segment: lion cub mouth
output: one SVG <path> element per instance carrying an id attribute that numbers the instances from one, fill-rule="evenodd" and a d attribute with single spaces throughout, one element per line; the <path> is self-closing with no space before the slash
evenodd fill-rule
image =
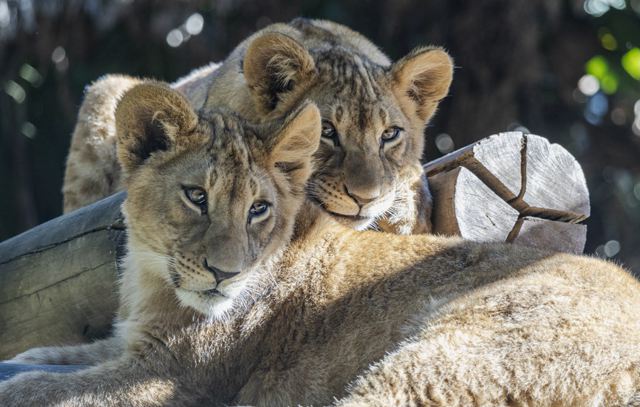
<path id="1" fill-rule="evenodd" d="M 309 199 L 320 207 L 321 207 L 323 211 L 330 215 L 337 221 L 345 225 L 350 228 L 358 230 L 363 230 L 369 227 L 374 223 L 378 216 L 366 216 L 358 214 L 352 215 L 343 214 L 329 209 L 326 204 L 316 197 L 311 197 L 310 195 Z"/>
<path id="2" fill-rule="evenodd" d="M 333 216 L 340 218 L 341 218 L 354 221 L 369 221 L 373 219 L 373 217 L 369 217 L 358 215 L 346 215 L 335 212 L 332 211 L 325 208 L 324 209 L 325 211 Z"/>
<path id="3" fill-rule="evenodd" d="M 179 290 L 189 293 L 208 298 L 216 298 L 216 297 L 229 299 L 233 298 L 227 293 L 225 293 L 218 289 L 218 286 L 213 288 L 194 289 L 182 288 L 176 288 Z"/>
<path id="4" fill-rule="evenodd" d="M 211 289 L 199 292 L 202 293 L 202 294 L 210 297 L 214 297 L 218 296 L 221 297 L 228 298 L 228 296 L 219 291 L 217 288 L 212 288 L 214 289 Z"/>
<path id="5" fill-rule="evenodd" d="M 357 214 L 355 215 L 349 215 L 336 212 L 328 209 L 327 204 L 318 198 L 313 196 L 309 196 L 310 200 L 319 206 L 326 212 L 335 217 L 340 218 L 351 220 L 356 220 L 361 221 L 373 219 L 370 217 L 368 217 Z"/>

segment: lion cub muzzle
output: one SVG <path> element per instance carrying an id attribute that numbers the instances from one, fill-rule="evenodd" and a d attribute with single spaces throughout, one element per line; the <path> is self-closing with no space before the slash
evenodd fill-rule
<path id="1" fill-rule="evenodd" d="M 203 261 L 203 266 L 211 273 L 212 273 L 218 285 L 223 281 L 234 277 L 240 274 L 240 271 L 230 272 L 225 272 L 214 266 L 210 266 L 206 258 Z"/>

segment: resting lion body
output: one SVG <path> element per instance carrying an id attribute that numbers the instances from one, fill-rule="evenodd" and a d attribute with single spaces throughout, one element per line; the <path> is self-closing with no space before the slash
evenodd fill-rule
<path id="1" fill-rule="evenodd" d="M 125 169 L 128 197 L 124 205 L 129 238 L 121 293 L 126 312 L 117 334 L 124 345 L 115 357 L 83 371 L 64 374 L 26 373 L 0 385 L 0 405 L 128 405 L 304 405 L 377 406 L 400 405 L 470 406 L 636 406 L 640 396 L 640 283 L 622 268 L 601 260 L 506 244 L 480 243 L 428 235 L 404 236 L 346 228 L 304 197 L 303 186 L 312 169 L 311 157 L 319 141 L 320 115 L 312 105 L 301 106 L 279 126 L 253 127 L 227 113 L 201 113 L 199 120 L 179 95 L 159 85 L 141 85 L 126 93 L 118 109 L 119 158 Z"/>
<path id="2" fill-rule="evenodd" d="M 445 52 L 436 48 L 419 48 L 394 64 L 373 44 L 361 35 L 341 25 L 329 21 L 297 19 L 287 24 L 272 24 L 241 42 L 221 65 L 213 64 L 195 71 L 171 86 L 183 93 L 195 109 L 227 108 L 254 122 L 274 119 L 293 108 L 303 99 L 310 99 L 320 107 L 325 128 L 323 141 L 316 155 L 316 171 L 309 185 L 309 193 L 322 207 L 348 226 L 363 229 L 375 224 L 397 233 L 424 233 L 430 230 L 431 195 L 420 162 L 424 145 L 424 129 L 441 99 L 447 94 L 452 76 L 452 62 Z M 123 188 L 120 168 L 115 157 L 114 109 L 123 92 L 145 80 L 115 75 L 109 75 L 88 87 L 73 135 L 63 185 L 64 211 L 68 212 L 101 199 Z"/>

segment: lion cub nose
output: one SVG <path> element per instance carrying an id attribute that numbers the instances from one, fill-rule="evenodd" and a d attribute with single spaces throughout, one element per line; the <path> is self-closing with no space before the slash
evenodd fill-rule
<path id="1" fill-rule="evenodd" d="M 209 265 L 206 257 L 203 261 L 203 265 L 209 272 L 213 274 L 217 284 L 220 284 L 223 280 L 229 279 L 241 273 L 239 272 L 226 272 L 216 267 Z"/>

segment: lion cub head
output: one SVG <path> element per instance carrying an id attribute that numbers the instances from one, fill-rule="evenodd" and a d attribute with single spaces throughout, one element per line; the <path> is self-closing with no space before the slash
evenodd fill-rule
<path id="1" fill-rule="evenodd" d="M 312 155 L 319 145 L 321 122 L 318 110 L 313 104 L 305 103 L 281 121 L 252 126 L 230 113 L 213 112 L 197 114 L 180 94 L 159 83 L 147 83 L 133 88 L 123 96 L 116 110 L 119 161 L 124 169 L 128 196 L 123 208 L 126 215 L 129 237 L 129 252 L 140 267 L 151 270 L 173 290 L 180 302 L 210 316 L 220 315 L 249 294 L 248 289 L 261 280 L 259 264 L 288 242 L 298 209 L 305 197 L 304 186 L 312 170 Z"/>
<path id="2" fill-rule="evenodd" d="M 314 101 L 320 109 L 322 118 L 322 143 L 316 154 L 317 165 L 308 187 L 309 196 L 336 218 L 351 227 L 365 229 L 377 219 L 389 214 L 395 205 L 402 205 L 403 189 L 416 182 L 422 174 L 420 161 L 424 145 L 424 128 L 436 109 L 439 101 L 447 94 L 452 78 L 453 65 L 449 54 L 438 48 L 421 47 L 392 64 L 364 38 L 339 25 L 338 34 L 325 27 L 327 22 L 302 21 L 301 41 L 313 44 L 308 48 L 290 36 L 275 32 L 267 32 L 253 39 L 246 50 L 243 62 L 243 72 L 258 112 L 266 117 L 276 117 L 289 109 L 303 97 Z M 305 35 L 323 39 L 315 42 L 305 39 Z M 369 55 L 365 55 L 362 48 L 369 43 Z"/>

